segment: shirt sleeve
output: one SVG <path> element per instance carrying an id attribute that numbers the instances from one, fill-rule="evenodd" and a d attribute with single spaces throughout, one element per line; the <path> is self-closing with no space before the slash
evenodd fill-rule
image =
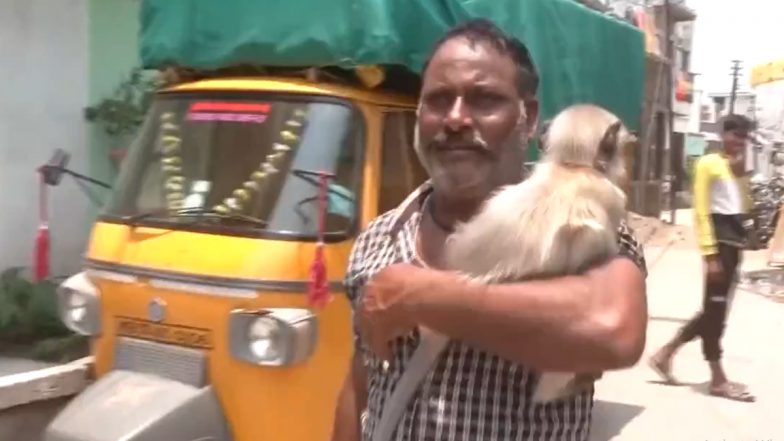
<path id="1" fill-rule="evenodd" d="M 352 331 L 354 344 L 354 348 L 357 353 L 363 353 L 364 347 L 361 340 L 356 316 L 356 312 L 361 300 L 361 288 L 364 284 L 363 275 L 363 270 L 364 254 L 367 244 L 367 233 L 362 233 L 358 237 L 353 246 L 349 256 L 349 260 L 344 282 L 347 297 L 350 303 L 352 310 Z"/>
<path id="2" fill-rule="evenodd" d="M 696 161 L 694 173 L 693 200 L 695 223 L 698 243 L 700 250 L 703 255 L 709 255 L 717 253 L 717 245 L 710 214 L 710 196 L 712 176 L 710 158 L 711 157 L 705 156 Z"/>
<path id="3" fill-rule="evenodd" d="M 619 255 L 631 259 L 641 271 L 644 277 L 647 277 L 647 266 L 642 245 L 638 241 L 633 231 L 626 222 L 622 222 L 618 232 Z"/>

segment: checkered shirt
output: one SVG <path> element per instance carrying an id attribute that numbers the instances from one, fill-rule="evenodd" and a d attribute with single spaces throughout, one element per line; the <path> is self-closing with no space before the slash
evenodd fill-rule
<path id="1" fill-rule="evenodd" d="M 569 398 L 537 405 L 530 400 L 539 374 L 531 369 L 471 347 L 458 341 L 451 341 L 434 368 L 422 382 L 401 419 L 393 437 L 394 441 L 473 441 L 477 440 L 510 441 L 588 441 L 593 405 L 593 386 Z M 409 263 L 416 260 L 415 241 L 423 204 L 432 187 L 427 182 L 415 191 L 399 206 L 375 219 L 358 238 L 352 250 L 346 276 L 347 293 L 356 311 L 365 282 L 380 270 L 395 263 Z M 419 334 L 415 331 L 393 343 L 395 360 L 387 365 L 370 353 L 360 340 L 355 322 L 354 333 L 357 350 L 362 354 L 368 371 L 368 397 L 367 418 L 363 427 L 362 440 L 369 441 L 383 407 L 419 342 Z M 621 254 L 630 258 L 646 273 L 646 266 L 641 247 L 625 223 L 618 232 Z"/>

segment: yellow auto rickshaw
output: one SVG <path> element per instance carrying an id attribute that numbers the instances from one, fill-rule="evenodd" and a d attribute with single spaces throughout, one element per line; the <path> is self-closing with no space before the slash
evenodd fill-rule
<path id="1" fill-rule="evenodd" d="M 411 147 L 415 117 L 415 97 L 374 91 L 362 86 L 289 76 L 222 77 L 187 82 L 160 91 L 123 163 L 110 197 L 92 230 L 83 271 L 64 282 L 59 290 L 62 319 L 72 330 L 91 337 L 97 381 L 75 398 L 52 422 L 44 435 L 47 441 L 150 440 L 328 440 L 331 432 L 336 399 L 352 354 L 351 310 L 341 287 L 348 256 L 356 234 L 378 214 L 393 207 L 426 178 Z M 311 265 L 317 245 L 319 220 L 317 171 L 330 173 L 323 239 L 331 301 L 322 308 L 311 307 L 306 300 Z"/>

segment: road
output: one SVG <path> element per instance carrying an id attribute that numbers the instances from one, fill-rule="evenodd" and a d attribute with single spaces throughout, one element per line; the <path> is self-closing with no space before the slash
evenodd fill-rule
<path id="1" fill-rule="evenodd" d="M 784 332 L 784 304 L 745 290 L 738 290 L 731 308 L 726 332 L 723 340 L 725 369 L 732 380 L 746 383 L 757 398 L 757 403 L 740 403 L 706 395 L 708 370 L 701 353 L 699 340 L 684 347 L 675 360 L 674 373 L 684 386 L 669 386 L 657 383 L 658 378 L 647 366 L 646 359 L 674 335 L 678 328 L 698 310 L 701 304 L 702 268 L 693 239 L 688 233 L 685 238 L 666 249 L 662 242 L 645 250 L 649 266 L 648 288 L 649 320 L 647 341 L 644 359 L 635 368 L 607 374 L 597 385 L 597 401 L 591 441 L 626 440 L 743 441 L 784 440 L 784 345 L 780 342 Z M 746 252 L 742 269 L 749 271 L 766 268 L 766 252 Z M 690 214 L 678 214 L 680 221 L 688 224 Z"/>

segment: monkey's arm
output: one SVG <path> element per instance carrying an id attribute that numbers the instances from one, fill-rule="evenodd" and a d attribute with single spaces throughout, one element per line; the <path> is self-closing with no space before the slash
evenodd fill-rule
<path id="1" fill-rule="evenodd" d="M 630 258 L 618 257 L 584 275 L 506 284 L 486 285 L 468 282 L 450 273 L 423 269 L 410 285 L 407 309 L 417 323 L 490 352 L 541 371 L 591 372 L 625 368 L 637 362 L 644 348 L 647 317 L 644 276 L 641 270 Z"/>

